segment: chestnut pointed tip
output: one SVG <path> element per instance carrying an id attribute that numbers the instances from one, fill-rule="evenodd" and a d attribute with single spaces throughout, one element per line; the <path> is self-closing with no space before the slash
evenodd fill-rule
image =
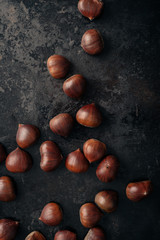
<path id="1" fill-rule="evenodd" d="M 38 219 L 41 221 L 42 221 L 41 215 Z"/>
<path id="2" fill-rule="evenodd" d="M 19 223 L 18 220 L 17 222 L 16 220 L 15 223 L 18 227 Z"/>
<path id="3" fill-rule="evenodd" d="M 18 126 L 19 128 L 23 126 L 25 124 L 18 124 Z"/>

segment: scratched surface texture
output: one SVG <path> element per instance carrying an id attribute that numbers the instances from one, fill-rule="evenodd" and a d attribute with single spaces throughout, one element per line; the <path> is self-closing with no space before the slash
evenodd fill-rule
<path id="1" fill-rule="evenodd" d="M 3 162 L 0 168 L 0 175 L 9 175 L 14 179 L 17 189 L 17 198 L 12 203 L 0 203 L 0 218 L 11 217 L 20 221 L 20 227 L 16 240 L 23 240 L 32 230 L 39 230 L 45 235 L 47 239 L 52 240 L 56 231 L 68 227 L 74 228 L 78 235 L 78 239 L 83 239 L 87 231 L 80 223 L 79 216 L 79 208 L 83 203 L 93 201 L 96 193 L 104 189 L 113 189 L 119 192 L 119 206 L 116 212 L 109 214 L 105 214 L 99 224 L 105 230 L 108 240 L 160 240 L 160 234 L 160 145 L 159 131 L 160 127 L 160 100 L 159 65 L 160 59 L 158 54 L 160 28 L 158 24 L 160 12 L 158 0 L 105 0 L 105 7 L 102 16 L 91 22 L 77 11 L 77 0 L 0 0 L 0 109 L 0 140 L 6 147 L 8 153 L 17 148 L 15 137 L 18 123 L 29 123 L 37 125 L 41 131 L 41 138 L 35 145 L 26 150 L 32 155 L 34 164 L 29 172 L 22 174 L 13 174 L 7 171 Z M 114 154 L 119 158 L 121 165 L 117 179 L 109 184 L 102 183 L 96 178 L 95 171 L 98 163 L 92 164 L 88 172 L 80 175 L 73 174 L 66 170 L 64 161 L 58 169 L 50 173 L 44 173 L 39 166 L 40 161 L 39 146 L 44 140 L 53 140 L 59 145 L 65 158 L 68 153 L 78 148 L 82 148 L 83 144 L 88 138 L 96 138 L 105 142 L 108 147 L 108 153 Z M 74 130 L 67 139 L 54 135 L 50 130 L 48 124 L 50 119 L 57 114 L 63 112 L 70 112 L 74 118 L 77 110 L 82 106 L 92 102 L 96 103 L 102 111 L 103 117 L 103 124 L 95 129 L 88 129 L 75 123 Z M 87 92 L 81 100 L 77 101 L 68 98 L 63 92 L 62 88 L 63 80 L 55 80 L 49 74 L 46 67 L 46 59 L 54 53 L 63 55 L 71 61 L 72 65 L 69 75 L 80 73 L 87 79 L 88 85 Z M 138 203 L 134 203 L 128 200 L 125 195 L 125 188 L 128 182 L 150 178 L 154 185 L 154 192 L 150 197 Z M 105 44 L 104 52 L 97 56 L 89 56 L 80 47 L 81 35 L 90 28 L 97 28 L 103 36 Z M 58 202 L 62 206 L 64 213 L 64 219 L 60 226 L 54 227 L 47 226 L 38 220 L 42 209 L 46 203 L 52 201 Z"/>

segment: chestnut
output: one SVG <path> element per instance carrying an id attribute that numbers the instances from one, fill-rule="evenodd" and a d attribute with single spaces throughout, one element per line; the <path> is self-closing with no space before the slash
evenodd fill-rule
<path id="1" fill-rule="evenodd" d="M 19 224 L 17 221 L 14 221 L 10 219 L 0 219 L 0 240 L 14 240 L 16 236 Z"/>
<path id="2" fill-rule="evenodd" d="M 46 239 L 41 233 L 37 231 L 34 231 L 30 233 L 25 239 L 26 240 L 46 240 Z"/>
<path id="3" fill-rule="evenodd" d="M 116 210 L 118 205 L 118 195 L 116 191 L 110 190 L 106 190 L 108 191 L 102 191 L 96 194 L 95 198 L 95 202 L 101 210 L 102 210 L 108 213 L 112 212 Z"/>
<path id="4" fill-rule="evenodd" d="M 34 144 L 40 136 L 40 132 L 38 128 L 36 126 L 27 124 L 19 124 L 16 137 L 17 144 L 22 148 L 27 148 Z"/>
<path id="5" fill-rule="evenodd" d="M 65 165 L 68 170 L 72 172 L 77 173 L 85 172 L 87 171 L 89 167 L 89 163 L 82 152 L 81 151 L 80 149 L 75 150 L 77 151 L 72 152 L 69 154 L 68 155 L 66 159 Z"/>
<path id="6" fill-rule="evenodd" d="M 85 156 L 90 163 L 94 162 L 101 159 L 106 154 L 107 150 L 106 145 L 102 142 L 96 139 L 90 139 L 86 141 L 83 146 L 83 151 Z"/>
<path id="7" fill-rule="evenodd" d="M 0 144 L 0 162 L 4 161 L 5 160 L 7 155 L 6 156 L 6 152 L 5 149 L 1 143 Z"/>
<path id="8" fill-rule="evenodd" d="M 70 133 L 73 127 L 74 123 L 74 121 L 71 115 L 67 113 L 63 113 L 59 114 L 50 120 L 49 126 L 50 124 L 50 129 L 56 134 L 60 135 L 64 137 L 67 137 Z"/>
<path id="9" fill-rule="evenodd" d="M 84 239 L 85 240 L 106 240 L 106 238 L 104 232 L 101 228 L 97 227 L 93 227 L 95 228 L 91 228 L 88 232 Z"/>
<path id="10" fill-rule="evenodd" d="M 62 231 L 58 231 L 55 235 L 54 240 L 76 240 L 77 239 L 76 234 L 68 230 L 60 230 Z"/>
<path id="11" fill-rule="evenodd" d="M 105 157 L 98 166 L 96 172 L 96 174 L 99 180 L 103 182 L 109 182 L 113 181 L 116 177 L 118 170 L 119 166 L 119 162 L 115 156 L 111 155 L 110 155 L 106 157 Z"/>
<path id="12" fill-rule="evenodd" d="M 152 184 L 150 180 L 146 180 L 146 181 L 133 182 L 128 184 L 126 189 L 126 193 L 127 197 L 129 200 L 137 202 L 143 199 L 144 198 L 146 198 L 152 191 Z"/>
<path id="13" fill-rule="evenodd" d="M 71 97 L 72 98 L 76 98 L 76 99 L 80 98 L 83 94 L 85 90 L 86 86 L 86 81 L 82 75 L 78 74 L 72 76 L 71 77 L 64 81 L 63 86 L 63 90 L 67 96 Z"/>
<path id="14" fill-rule="evenodd" d="M 84 51 L 91 55 L 95 55 L 101 53 L 104 47 L 104 42 L 102 37 L 100 33 L 95 29 L 91 29 L 87 31 L 86 31 L 82 37 L 81 43 L 81 47 L 82 47 Z"/>
<path id="15" fill-rule="evenodd" d="M 76 115 L 76 119 L 78 123 L 84 126 L 94 128 L 94 127 L 98 127 L 101 123 L 102 121 L 102 117 L 100 112 L 97 107 L 96 107 L 94 103 L 86 105 L 79 109 Z"/>
<path id="16" fill-rule="evenodd" d="M 43 171 L 48 172 L 53 170 L 57 168 L 60 164 L 63 158 L 62 154 L 61 154 L 60 150 L 56 144 L 54 142 L 50 141 L 46 141 L 41 144 L 40 149 L 41 159 L 40 166 Z"/>
<path id="17" fill-rule="evenodd" d="M 83 205 L 82 205 L 80 209 L 80 220 L 83 226 L 87 228 L 91 228 L 95 226 L 100 220 L 103 214 L 101 212 L 98 208 L 94 203 L 87 203 Z"/>
<path id="18" fill-rule="evenodd" d="M 90 19 L 91 20 L 92 20 L 100 15 L 103 7 L 103 3 L 102 0 L 79 0 L 78 5 L 78 9 L 82 15 Z"/>
<path id="19" fill-rule="evenodd" d="M 29 154 L 21 149 L 17 147 L 17 148 L 8 155 L 6 161 L 6 167 L 8 171 L 16 173 L 25 172 L 29 170 L 32 166 L 32 160 Z"/>
<path id="20" fill-rule="evenodd" d="M 14 185 L 10 177 L 6 176 L 2 176 L 1 178 L 0 176 L 0 201 L 9 202 L 9 201 L 13 201 L 16 197 Z"/>
<path id="21" fill-rule="evenodd" d="M 61 208 L 60 207 L 57 203 L 55 203 L 51 202 L 53 203 L 48 203 L 43 209 L 40 217 L 39 220 L 48 225 L 53 226 L 59 225 L 62 220 L 63 217 Z"/>
<path id="22" fill-rule="evenodd" d="M 47 63 L 48 70 L 51 76 L 57 79 L 59 79 L 64 78 L 67 74 L 69 70 L 70 64 L 70 62 L 64 57 L 60 55 L 53 55 L 48 58 Z"/>

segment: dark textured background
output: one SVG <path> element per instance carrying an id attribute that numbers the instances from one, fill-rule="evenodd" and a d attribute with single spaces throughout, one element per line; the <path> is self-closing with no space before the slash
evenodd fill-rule
<path id="1" fill-rule="evenodd" d="M 16 148 L 15 137 L 18 123 L 30 123 L 39 126 L 41 133 L 41 138 L 37 144 L 27 149 L 33 157 L 34 164 L 31 170 L 24 174 L 11 174 L 5 168 L 4 162 L 0 168 L 0 175 L 10 175 L 17 184 L 17 197 L 15 202 L 0 204 L 0 218 L 11 217 L 20 221 L 20 228 L 16 240 L 22 240 L 31 230 L 40 230 L 48 239 L 52 240 L 56 231 L 61 228 L 69 226 L 76 230 L 79 239 L 83 239 L 87 231 L 79 222 L 79 207 L 86 202 L 93 201 L 96 193 L 103 189 L 116 189 L 119 194 L 119 207 L 117 211 L 111 214 L 105 214 L 100 224 L 105 230 L 109 240 L 160 240 L 160 160 L 160 141 L 159 137 L 160 119 L 159 109 L 160 105 L 159 63 L 160 59 L 158 53 L 160 27 L 158 25 L 160 12 L 159 7 L 159 0 L 106 0 L 104 11 L 100 18 L 91 22 L 85 18 L 77 11 L 77 0 L 25 0 L 21 1 L 15 0 L 0 0 L 0 13 L 1 17 L 0 32 L 1 45 L 0 64 L 0 140 L 10 152 Z M 108 153 L 116 154 L 120 160 L 121 166 L 117 179 L 109 184 L 103 184 L 97 180 L 95 173 L 97 162 L 92 165 L 87 173 L 79 175 L 71 173 L 65 169 L 64 161 L 56 171 L 49 173 L 44 173 L 39 166 L 40 159 L 39 147 L 42 142 L 49 139 L 55 141 L 61 148 L 64 156 L 82 145 L 89 138 L 96 138 L 105 142 L 108 147 Z M 50 119 L 55 115 L 61 112 L 70 112 L 74 118 L 77 110 L 82 106 L 93 101 L 101 108 L 104 119 L 103 123 L 98 129 L 89 129 L 76 124 L 72 133 L 67 139 L 54 135 L 50 130 L 48 124 Z M 84 75 L 88 83 L 88 89 L 84 97 L 79 101 L 70 100 L 62 91 L 63 80 L 54 80 L 49 74 L 46 67 L 47 58 L 54 53 L 66 56 L 72 62 L 72 67 L 68 76 L 78 73 Z M 97 28 L 103 35 L 105 42 L 105 50 L 98 56 L 89 56 L 80 48 L 81 35 L 89 28 Z M 147 179 L 152 179 L 154 186 L 154 191 L 150 197 L 138 203 L 134 203 L 128 200 L 125 195 L 125 187 L 129 181 Z M 48 227 L 38 220 L 42 209 L 47 202 L 54 201 L 59 202 L 64 211 L 64 220 L 59 227 Z"/>

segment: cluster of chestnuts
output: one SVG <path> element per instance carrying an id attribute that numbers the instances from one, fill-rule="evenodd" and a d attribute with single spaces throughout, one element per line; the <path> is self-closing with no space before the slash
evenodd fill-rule
<path id="1" fill-rule="evenodd" d="M 80 148 L 68 154 L 65 161 L 65 165 L 68 170 L 74 173 L 81 173 L 87 171 L 91 163 L 101 160 L 96 170 L 96 175 L 99 180 L 106 183 L 113 181 L 116 178 L 119 166 L 119 162 L 115 156 L 111 155 L 107 155 L 107 148 L 104 143 L 96 139 L 88 139 L 83 146 L 83 153 Z M 86 203 L 82 205 L 79 212 L 81 224 L 85 227 L 90 229 L 83 240 L 105 240 L 106 238 L 102 229 L 96 226 L 99 221 L 105 212 L 110 213 L 116 210 L 118 205 L 118 193 L 113 190 L 105 190 L 96 194 L 94 203 Z M 5 160 L 5 164 L 8 171 L 15 173 L 22 173 L 31 169 L 32 165 L 32 159 L 29 153 L 24 150 L 34 144 L 40 136 L 40 131 L 36 126 L 27 124 L 19 124 L 16 136 L 16 140 L 18 147 L 7 156 L 6 152 L 2 144 L 0 144 L 0 162 Z M 55 170 L 61 164 L 63 157 L 58 145 L 54 142 L 50 141 L 44 141 L 40 147 L 40 154 L 41 156 L 40 167 L 43 171 L 48 172 Z M 94 103 L 93 103 L 84 106 L 79 109 L 76 114 L 76 119 L 78 123 L 86 127 L 93 128 L 98 127 L 102 122 L 102 114 Z M 81 41 L 81 45 L 85 52 L 92 55 L 99 54 L 103 49 L 104 45 L 102 37 L 97 29 L 90 29 L 84 33 Z M 86 80 L 81 74 L 75 74 L 63 82 L 63 90 L 66 95 L 71 98 L 78 99 L 84 94 L 86 87 Z M 74 118 L 68 113 L 61 113 L 52 118 L 49 123 L 50 128 L 54 133 L 64 137 L 68 136 L 73 128 L 74 124 Z M 60 224 L 63 218 L 63 212 L 58 203 L 50 202 L 43 207 L 39 220 L 50 226 L 56 226 Z M 69 71 L 70 63 L 66 58 L 60 55 L 54 55 L 48 58 L 47 65 L 50 75 L 57 79 L 64 78 Z M 147 180 L 146 181 L 134 182 L 128 184 L 126 188 L 126 197 L 132 201 L 139 201 L 149 195 L 152 190 L 152 185 L 151 181 Z M 100 0 L 79 0 L 78 4 L 78 8 L 81 14 L 91 20 L 99 16 L 103 8 L 103 2 Z M 0 201 L 8 202 L 15 200 L 16 196 L 15 185 L 11 178 L 3 175 L 0 179 Z M 18 229 L 19 222 L 9 219 L 0 219 L 0 239 L 5 240 L 14 240 Z M 77 240 L 76 234 L 68 230 L 62 230 L 55 233 L 54 240 Z M 33 231 L 27 236 L 25 240 L 47 240 L 39 231 Z"/>

